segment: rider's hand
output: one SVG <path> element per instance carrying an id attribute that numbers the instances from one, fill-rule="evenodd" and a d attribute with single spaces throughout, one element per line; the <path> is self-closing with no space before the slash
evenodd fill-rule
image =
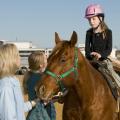
<path id="1" fill-rule="evenodd" d="M 90 54 L 96 58 L 96 60 L 99 60 L 101 58 L 101 54 L 100 54 L 96 52 L 93 52 Z"/>

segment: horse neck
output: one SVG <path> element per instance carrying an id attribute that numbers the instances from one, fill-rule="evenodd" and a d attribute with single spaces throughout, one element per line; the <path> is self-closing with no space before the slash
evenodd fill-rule
<path id="1" fill-rule="evenodd" d="M 80 53 L 78 55 L 79 62 L 78 63 L 78 76 L 79 74 L 78 80 L 76 85 L 75 83 L 75 86 L 77 90 L 77 91 L 81 91 L 78 93 L 78 96 L 82 97 L 80 96 L 83 95 L 84 92 L 84 97 L 87 97 L 88 100 L 88 97 L 93 95 L 94 91 L 94 87 L 93 86 L 94 82 L 93 77 L 93 73 L 91 71 L 94 69 L 92 67 L 84 56 Z"/>

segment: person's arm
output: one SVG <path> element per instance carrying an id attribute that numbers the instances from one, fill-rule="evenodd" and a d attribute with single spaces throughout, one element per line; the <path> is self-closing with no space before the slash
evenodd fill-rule
<path id="1" fill-rule="evenodd" d="M 85 47 L 85 54 L 86 58 L 91 59 L 92 59 L 91 56 L 91 39 L 90 32 L 87 31 L 86 34 Z"/>
<path id="2" fill-rule="evenodd" d="M 39 98 L 37 98 L 31 101 L 28 101 L 24 103 L 24 111 L 27 112 L 32 109 L 32 108 L 36 106 L 36 104 L 40 101 Z"/>
<path id="3" fill-rule="evenodd" d="M 32 105 L 30 101 L 28 101 L 24 103 L 24 112 L 27 112 L 31 110 L 32 109 Z"/>
<path id="4" fill-rule="evenodd" d="M 106 33 L 107 36 L 105 40 L 107 40 L 106 48 L 103 52 L 99 53 L 101 54 L 101 60 L 102 58 L 106 58 L 111 54 L 112 48 L 112 31 L 111 30 L 107 31 L 107 35 Z"/>
<path id="5" fill-rule="evenodd" d="M 4 87 L 3 89 L 2 87 L 0 98 L 0 103 L 1 107 L 0 105 L 0 111 L 2 111 L 1 118 L 3 120 L 17 120 L 16 109 L 17 111 L 14 97 L 14 94 L 12 88 L 8 87 Z"/>

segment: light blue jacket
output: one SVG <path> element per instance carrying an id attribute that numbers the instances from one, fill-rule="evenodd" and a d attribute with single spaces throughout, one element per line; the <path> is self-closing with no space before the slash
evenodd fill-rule
<path id="1" fill-rule="evenodd" d="M 24 103 L 24 101 L 21 88 L 20 85 L 19 80 L 15 79 L 17 78 L 11 77 L 5 77 L 1 79 L 0 80 L 0 120 L 25 120 L 25 115 L 24 113 L 32 109 L 31 103 L 29 102 Z"/>

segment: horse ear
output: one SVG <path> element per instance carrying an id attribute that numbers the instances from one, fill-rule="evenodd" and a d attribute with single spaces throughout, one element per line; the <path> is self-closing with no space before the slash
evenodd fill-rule
<path id="1" fill-rule="evenodd" d="M 61 41 L 57 32 L 55 32 L 55 43 L 57 44 Z"/>
<path id="2" fill-rule="evenodd" d="M 74 30 L 70 40 L 71 44 L 71 46 L 75 46 L 76 42 L 77 44 L 77 38 L 78 40 L 77 35 L 77 34 Z"/>

